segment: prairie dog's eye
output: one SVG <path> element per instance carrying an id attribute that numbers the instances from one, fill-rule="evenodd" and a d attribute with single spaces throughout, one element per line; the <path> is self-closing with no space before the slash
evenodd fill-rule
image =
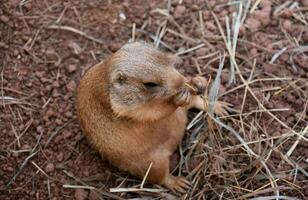
<path id="1" fill-rule="evenodd" d="M 153 82 L 145 82 L 143 83 L 146 88 L 154 88 L 158 86 L 159 85 Z"/>

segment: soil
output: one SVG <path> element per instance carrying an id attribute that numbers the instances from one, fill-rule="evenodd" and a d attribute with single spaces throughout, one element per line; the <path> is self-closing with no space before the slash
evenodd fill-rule
<path id="1" fill-rule="evenodd" d="M 215 20 L 210 11 L 211 8 L 225 29 L 225 17 L 238 9 L 227 5 L 226 1 L 202 0 L 172 1 L 169 7 L 167 1 L 158 0 L 150 1 L 127 0 L 123 1 L 95 1 L 61 1 L 57 0 L 43 1 L 34 0 L 30 1 L 8 0 L 0 3 L 0 137 L 0 199 L 99 199 L 95 190 L 65 188 L 65 185 L 80 185 L 84 182 L 93 187 L 98 188 L 102 199 L 123 199 L 142 196 L 142 194 L 112 194 L 108 192 L 110 188 L 120 187 L 130 187 L 137 184 L 140 180 L 116 169 L 103 160 L 88 144 L 80 130 L 76 115 L 76 89 L 83 74 L 93 65 L 103 60 L 131 39 L 134 22 L 136 29 L 135 38 L 151 42 L 167 19 L 167 31 L 161 41 L 160 48 L 168 52 L 177 53 L 204 43 L 204 46 L 180 56 L 183 62 L 177 67 L 181 73 L 191 77 L 199 73 L 197 64 L 205 77 L 214 79 L 219 60 L 207 55 L 227 51 Z M 295 168 L 280 156 L 287 153 L 296 140 L 296 135 L 286 140 L 280 136 L 289 132 L 284 124 L 299 133 L 307 126 L 308 82 L 307 48 L 303 46 L 308 44 L 307 9 L 308 1 L 291 1 L 297 3 L 298 9 L 294 11 L 287 9 L 277 10 L 285 1 L 279 0 L 273 2 L 264 0 L 247 18 L 239 33 L 236 59 L 240 66 L 243 77 L 248 80 L 253 68 L 252 79 L 273 78 L 266 81 L 257 81 L 251 84 L 252 92 L 267 109 L 288 109 L 272 113 L 283 123 L 274 120 L 272 116 L 261 112 L 247 117 L 256 130 L 246 128 L 247 135 L 241 134 L 246 141 L 270 137 L 277 137 L 273 152 L 267 161 L 270 170 L 284 172 L 288 178 L 280 178 L 279 182 L 288 181 L 295 184 L 297 189 L 283 194 L 304 199 L 308 195 L 307 178 L 301 171 L 296 169 L 296 178 L 290 170 Z M 232 104 L 234 110 L 240 110 L 244 99 L 243 113 L 262 109 L 249 91 L 245 97 L 245 87 L 232 91 L 231 90 L 242 84 L 237 72 L 236 83 L 229 84 L 229 57 L 226 57 L 225 65 L 221 78 L 220 99 Z M 307 171 L 308 147 L 307 139 L 301 139 L 290 157 L 297 165 Z M 264 142 L 264 146 L 251 146 L 254 151 L 261 155 L 264 149 L 271 149 L 269 142 Z M 219 199 L 220 195 L 209 192 L 207 198 Z M 200 15 L 203 20 L 204 29 L 200 28 Z M 278 52 L 282 52 L 276 59 L 272 60 Z M 171 16 L 166 18 L 168 8 Z M 182 34 L 176 35 L 172 31 Z"/>

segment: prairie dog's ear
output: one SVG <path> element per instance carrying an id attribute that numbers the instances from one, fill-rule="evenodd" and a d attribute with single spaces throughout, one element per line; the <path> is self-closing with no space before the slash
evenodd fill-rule
<path id="1" fill-rule="evenodd" d="M 115 71 L 111 73 L 111 81 L 112 83 L 116 83 L 123 84 L 125 82 L 127 77 L 126 77 L 125 73 L 120 70 L 115 70 Z"/>
<path id="2" fill-rule="evenodd" d="M 170 60 L 172 65 L 178 65 L 182 64 L 183 60 L 178 56 L 174 54 L 169 54 L 166 56 L 168 56 Z"/>

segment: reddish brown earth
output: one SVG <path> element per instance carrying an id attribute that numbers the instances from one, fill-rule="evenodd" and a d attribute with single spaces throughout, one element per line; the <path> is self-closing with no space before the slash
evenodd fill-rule
<path id="1" fill-rule="evenodd" d="M 102 60 L 131 39 L 133 23 L 136 23 L 136 38 L 153 42 L 149 37 L 157 35 L 157 30 L 166 18 L 162 13 L 167 7 L 167 1 L 111 1 L 61 1 L 57 0 L 45 1 L 29 1 L 9 0 L 0 2 L 0 151 L 0 199 L 97 199 L 96 193 L 92 190 L 63 188 L 65 184 L 82 185 L 81 180 L 100 190 L 102 199 L 117 199 L 139 196 L 134 194 L 111 197 L 108 189 L 117 187 L 123 182 L 122 187 L 128 187 L 140 183 L 139 180 L 115 169 L 102 160 L 99 155 L 92 150 L 83 137 L 78 125 L 75 106 L 76 90 L 80 79 L 87 69 Z M 263 0 L 254 13 L 248 15 L 245 24 L 240 30 L 236 60 L 240 66 L 243 77 L 248 80 L 255 59 L 256 65 L 252 79 L 273 78 L 290 78 L 286 80 L 256 81 L 250 88 L 267 109 L 289 108 L 288 111 L 273 112 L 280 120 L 295 131 L 300 132 L 307 126 L 308 80 L 307 50 L 303 46 L 308 44 L 307 12 L 308 0 L 296 1 L 299 8 L 295 11 L 276 12 L 278 7 L 286 1 L 279 0 L 272 3 Z M 206 46 L 181 56 L 183 61 L 179 68 L 180 72 L 189 75 L 198 74 L 195 59 L 219 51 L 227 51 L 214 19 L 209 10 L 211 7 L 225 28 L 224 17 L 237 9 L 227 6 L 220 6 L 226 1 L 185 0 L 181 5 L 175 0 L 171 5 L 167 28 L 186 35 L 186 39 L 167 31 L 162 40 L 168 47 L 161 46 L 164 50 L 175 53 L 202 44 Z M 283 190 L 282 194 L 301 198 L 308 197 L 307 178 L 300 170 L 296 177 L 288 175 L 293 167 L 281 158 L 281 153 L 285 155 L 298 137 L 290 137 L 287 142 L 282 138 L 275 140 L 275 147 L 267 162 L 270 170 L 285 171 L 286 178 L 278 182 L 288 181 L 295 184 L 297 189 L 288 191 Z M 289 131 L 270 116 L 260 113 L 243 119 L 254 124 L 256 131 L 247 129 L 248 135 L 242 135 L 246 141 L 275 136 L 279 136 Z M 237 86 L 242 84 L 237 74 L 237 83 L 228 87 L 229 59 L 227 56 L 222 77 L 221 94 L 228 93 L 220 98 L 230 103 L 240 111 L 245 92 L 243 88 L 228 92 Z M 307 171 L 308 145 L 303 138 L 296 147 L 290 158 Z M 196 60 L 206 78 L 215 77 L 219 61 L 215 56 Z M 261 109 L 252 96 L 248 92 L 243 112 L 248 112 Z M 261 155 L 264 149 L 270 149 L 270 142 L 264 142 L 264 146 L 251 146 L 255 152 Z M 271 57 L 285 47 L 288 48 L 270 65 Z M 204 197 L 219 200 L 219 195 L 209 191 Z M 202 11 L 204 28 L 202 33 L 199 24 L 199 11 Z M 240 143 L 225 141 L 218 146 L 226 147 Z M 60 30 L 56 26 L 73 26 L 74 30 Z M 248 188 L 253 188 L 253 183 L 245 183 Z M 237 199 L 238 195 L 227 197 Z M 217 187 L 220 195 L 223 191 Z M 239 117 L 234 121 L 229 122 L 239 122 Z M 233 126 L 237 130 L 241 126 Z M 82 31 L 86 37 L 77 31 Z M 209 182 L 214 180 L 209 177 Z M 238 161 L 245 163 L 250 161 Z"/>

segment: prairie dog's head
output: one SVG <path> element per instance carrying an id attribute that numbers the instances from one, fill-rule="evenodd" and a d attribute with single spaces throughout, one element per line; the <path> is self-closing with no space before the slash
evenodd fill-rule
<path id="1" fill-rule="evenodd" d="M 109 58 L 108 65 L 110 66 L 109 89 L 110 100 L 113 111 L 119 116 L 123 116 L 142 121 L 151 121 L 163 118 L 171 114 L 177 108 L 171 100 L 177 92 L 183 88 L 186 80 L 174 67 L 176 57 L 162 52 L 156 49 L 152 46 L 143 42 L 133 42 L 125 45 Z"/>

